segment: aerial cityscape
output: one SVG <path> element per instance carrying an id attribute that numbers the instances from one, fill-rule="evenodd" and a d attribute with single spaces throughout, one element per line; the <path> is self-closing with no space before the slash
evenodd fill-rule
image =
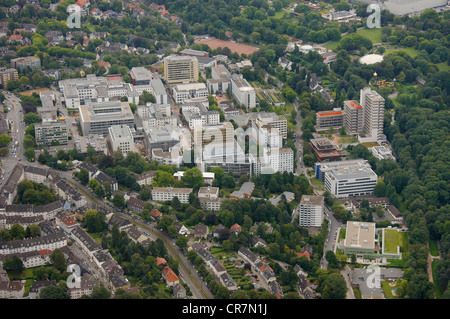
<path id="1" fill-rule="evenodd" d="M 449 124 L 450 90 L 450 0 L 435 0 L 0 0 L 0 299 L 167 299 L 187 304 L 178 314 L 276 314 L 260 300 L 295 299 L 450 299 L 450 283 Z M 205 300 L 248 300 L 248 304 L 229 304 L 224 308 L 193 302 Z"/>

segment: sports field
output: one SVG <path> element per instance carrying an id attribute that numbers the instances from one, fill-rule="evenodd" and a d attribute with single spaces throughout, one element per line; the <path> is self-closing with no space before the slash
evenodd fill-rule
<path id="1" fill-rule="evenodd" d="M 212 37 L 204 39 L 197 39 L 193 42 L 201 44 L 206 44 L 212 49 L 216 49 L 220 47 L 222 48 L 227 47 L 234 53 L 235 52 L 239 54 L 239 55 L 244 54 L 249 55 L 259 50 L 259 48 L 252 46 L 244 44 L 228 41 L 226 41 Z"/>

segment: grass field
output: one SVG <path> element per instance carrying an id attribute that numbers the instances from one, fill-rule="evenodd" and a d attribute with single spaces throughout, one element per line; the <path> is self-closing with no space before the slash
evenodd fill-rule
<path id="1" fill-rule="evenodd" d="M 432 256 L 439 256 L 439 252 L 436 241 L 430 239 L 429 242 L 430 252 Z"/>
<path id="2" fill-rule="evenodd" d="M 437 65 L 439 69 L 439 71 L 450 71 L 450 64 L 449 66 L 447 62 L 444 62 L 442 63 L 437 64 Z"/>
<path id="3" fill-rule="evenodd" d="M 384 251 L 387 253 L 396 253 L 397 251 L 397 246 L 400 246 L 400 238 L 399 233 L 397 230 L 385 229 L 384 234 L 385 238 L 384 239 L 384 246 L 385 244 Z"/>
<path id="4" fill-rule="evenodd" d="M 393 289 L 396 289 L 396 286 L 393 287 L 389 285 L 392 282 L 390 281 L 381 281 L 381 285 L 383 292 L 384 295 L 386 299 L 399 299 L 399 297 L 394 295 L 393 293 Z"/>
<path id="5" fill-rule="evenodd" d="M 384 52 L 384 56 L 385 55 L 395 52 L 400 51 L 405 51 L 409 56 L 413 58 L 417 56 L 419 52 L 419 51 L 413 48 L 401 48 L 397 49 L 388 49 Z"/>
<path id="6" fill-rule="evenodd" d="M 323 47 L 328 48 L 326 49 L 332 50 L 336 49 L 339 44 L 339 41 L 330 41 L 328 42 L 324 44 L 323 43 Z"/>
<path id="7" fill-rule="evenodd" d="M 367 38 L 373 42 L 371 43 L 381 43 L 382 29 L 380 28 L 367 29 L 363 28 L 364 29 L 359 29 L 355 32 Z"/>

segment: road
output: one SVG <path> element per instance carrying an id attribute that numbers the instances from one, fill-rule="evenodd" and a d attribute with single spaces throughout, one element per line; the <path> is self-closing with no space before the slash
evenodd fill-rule
<path id="1" fill-rule="evenodd" d="M 346 226 L 339 221 L 338 221 L 331 210 L 326 204 L 324 207 L 325 215 L 329 222 L 329 230 L 326 239 L 324 249 L 324 254 L 320 262 L 321 268 L 328 268 L 328 263 L 325 258 L 326 251 L 331 251 L 335 252 L 336 246 L 339 236 L 339 229 Z"/>

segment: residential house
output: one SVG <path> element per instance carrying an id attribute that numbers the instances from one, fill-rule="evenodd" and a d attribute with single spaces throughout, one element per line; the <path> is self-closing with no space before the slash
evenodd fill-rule
<path id="1" fill-rule="evenodd" d="M 167 286 L 172 287 L 179 283 L 179 279 L 178 277 L 169 266 L 167 266 L 163 268 L 162 272 L 162 276 L 165 281 Z"/>

